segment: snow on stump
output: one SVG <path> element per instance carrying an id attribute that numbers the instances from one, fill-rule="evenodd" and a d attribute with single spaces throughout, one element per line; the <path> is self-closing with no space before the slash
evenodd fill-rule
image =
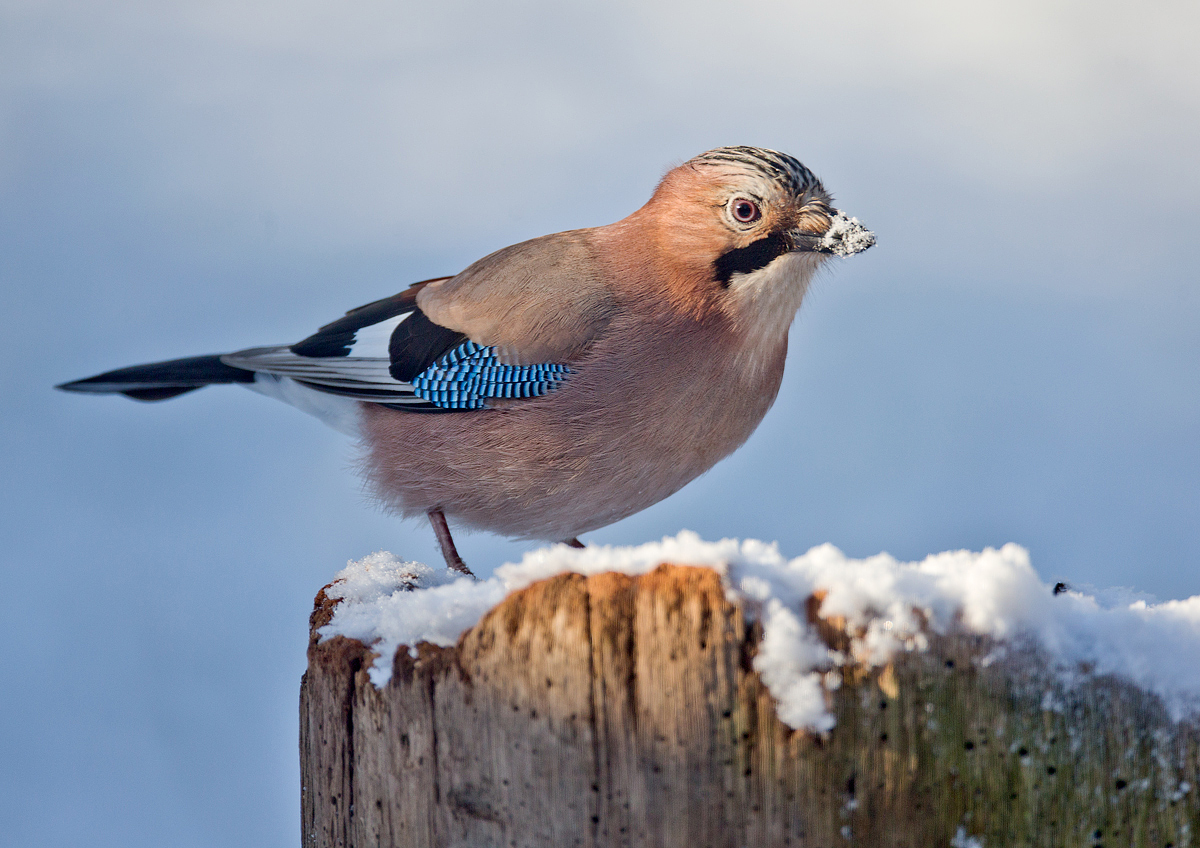
<path id="1" fill-rule="evenodd" d="M 707 544 L 685 535 L 638 549 L 543 550 L 477 584 L 379 554 L 353 565 L 318 595 L 301 698 L 302 823 L 304 846 L 839 846 L 1188 846 L 1200 827 L 1200 734 L 1191 708 L 1190 681 L 1163 682 L 1158 670 L 1172 665 L 1189 675 L 1199 656 L 1139 656 L 1139 639 L 1156 638 L 1159 652 L 1199 643 L 1193 610 L 1136 603 L 1110 610 L 1078 592 L 1059 597 L 1037 580 L 1020 549 L 949 554 L 906 565 L 885 557 L 853 562 L 827 545 L 789 563 L 761 542 Z M 1104 639 L 1123 637 L 1128 656 L 1105 656 Z M 683 555 L 705 567 L 662 564 Z"/>

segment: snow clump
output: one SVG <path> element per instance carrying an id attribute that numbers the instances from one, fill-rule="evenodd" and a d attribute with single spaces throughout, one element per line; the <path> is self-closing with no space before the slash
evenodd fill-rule
<path id="1" fill-rule="evenodd" d="M 648 573 L 664 562 L 711 567 L 723 576 L 729 599 L 763 624 L 763 637 L 753 664 L 776 701 L 779 718 L 791 727 L 828 731 L 835 721 L 826 708 L 825 688 L 837 682 L 831 670 L 850 659 L 869 666 L 884 666 L 900 650 L 924 650 L 927 632 L 944 633 L 957 629 L 1001 639 L 1032 639 L 1056 666 L 1071 674 L 1085 666 L 1095 674 L 1116 674 L 1161 697 L 1178 719 L 1200 708 L 1200 596 L 1157 604 L 1141 599 L 1102 603 L 1096 596 L 1070 590 L 1060 593 L 1037 577 L 1026 550 L 1014 544 L 980 552 L 954 551 L 931 555 L 919 562 L 900 562 L 887 554 L 852 560 L 829 543 L 787 560 L 774 545 L 755 540 L 706 542 L 685 530 L 676 536 L 634 547 L 556 545 L 531 551 L 518 563 L 503 564 L 486 580 L 476 580 L 380 552 L 348 564 L 325 594 L 340 601 L 329 624 L 319 630 L 323 640 L 338 635 L 360 640 L 378 654 L 369 674 L 376 687 L 389 682 L 395 650 L 424 641 L 448 647 L 510 593 L 563 572 L 595 574 L 614 570 L 632 575 Z M 823 620 L 840 616 L 851 639 L 849 659 L 830 650 L 808 625 L 803 604 L 816 592 L 822 596 L 818 613 Z"/>

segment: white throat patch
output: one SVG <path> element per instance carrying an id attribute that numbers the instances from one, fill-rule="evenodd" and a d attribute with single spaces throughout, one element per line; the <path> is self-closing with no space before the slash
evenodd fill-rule
<path id="1" fill-rule="evenodd" d="M 734 302 L 735 319 L 741 326 L 752 326 L 766 338 L 776 339 L 786 334 L 806 293 L 812 278 L 823 259 L 822 255 L 806 252 L 790 252 L 778 257 L 767 265 L 749 273 L 736 273 L 730 277 L 729 290 Z"/>

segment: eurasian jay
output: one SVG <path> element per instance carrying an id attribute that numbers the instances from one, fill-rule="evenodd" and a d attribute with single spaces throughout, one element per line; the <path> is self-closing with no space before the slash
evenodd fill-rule
<path id="1" fill-rule="evenodd" d="M 760 147 L 723 147 L 706 152 L 668 172 L 644 207 L 612 225 L 548 235 L 501 249 L 455 275 L 416 283 L 398 294 L 355 309 L 298 343 L 123 368 L 57 387 L 74 392 L 119 393 L 145 402 L 165 399 L 215 383 L 238 383 L 296 406 L 361 440 L 363 475 L 384 507 L 404 517 L 428 515 L 449 567 L 470 574 L 455 548 L 446 520 L 504 535 L 579 544 L 577 537 L 648 507 L 673 493 L 743 444 L 776 398 L 784 368 L 788 330 L 817 268 L 831 255 L 849 256 L 873 245 L 873 233 L 835 209 L 821 182 L 794 157 Z"/>

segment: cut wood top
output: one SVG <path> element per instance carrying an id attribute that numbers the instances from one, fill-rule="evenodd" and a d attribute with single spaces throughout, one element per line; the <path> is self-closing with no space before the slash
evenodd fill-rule
<path id="1" fill-rule="evenodd" d="M 859 561 L 825 544 L 789 561 L 774 546 L 752 540 L 708 543 L 687 532 L 657 543 L 625 548 L 595 547 L 579 550 L 560 545 L 531 552 L 522 562 L 499 567 L 493 576 L 481 582 L 381 553 L 350 564 L 324 592 L 333 605 L 320 618 L 319 638 L 347 637 L 371 646 L 375 655 L 369 666 L 372 681 L 383 686 L 392 672 L 392 656 L 402 648 L 413 650 L 422 643 L 450 647 L 506 596 L 537 581 L 563 572 L 647 574 L 665 561 L 713 568 L 729 600 L 764 633 L 754 665 L 778 703 L 780 718 L 791 727 L 825 730 L 832 726 L 824 690 L 828 673 L 847 664 L 872 669 L 884 668 L 899 652 L 924 649 L 932 635 L 973 634 L 997 640 L 1003 650 L 1016 645 L 1036 647 L 1043 664 L 1070 679 L 1081 674 L 1114 675 L 1160 697 L 1175 719 L 1194 714 L 1200 692 L 1200 597 L 1156 604 L 1143 602 L 1103 603 L 1097 597 L 1040 581 L 1025 550 L 1014 544 L 977 553 L 959 551 L 933 555 L 920 562 L 904 563 L 884 554 Z M 822 640 L 813 622 L 825 622 Z"/>
<path id="2" fill-rule="evenodd" d="M 815 698 L 830 721 L 816 731 L 790 727 L 762 668 L 771 602 L 754 604 L 732 587 L 735 571 L 663 563 L 641 573 L 562 573 L 515 589 L 446 648 L 426 642 L 381 657 L 358 640 L 326 633 L 339 614 L 329 587 L 319 596 L 301 702 L 303 802 L 306 845 L 652 846 L 831 844 L 922 846 L 1115 844 L 1137 846 L 1185 845 L 1199 823 L 1200 737 L 1193 722 L 1175 723 L 1159 698 L 1111 676 L 1061 674 L 1034 640 L 1004 642 L 953 623 L 941 633 L 917 616 L 920 632 L 881 663 L 871 652 L 870 627 L 841 614 L 825 615 L 836 590 L 808 595 L 790 609 L 800 630 L 780 628 L 776 641 L 829 664 L 804 672 L 815 684 L 805 693 L 783 691 L 783 698 Z M 377 686 L 372 673 L 382 659 L 390 674 Z"/>

